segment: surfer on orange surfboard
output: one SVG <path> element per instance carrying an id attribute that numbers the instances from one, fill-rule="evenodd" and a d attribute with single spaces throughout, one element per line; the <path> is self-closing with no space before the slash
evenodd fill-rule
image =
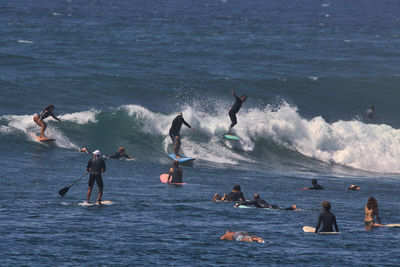
<path id="1" fill-rule="evenodd" d="M 53 112 L 55 108 L 55 106 L 53 105 L 48 105 L 41 113 L 37 114 L 34 115 L 33 120 L 33 121 L 41 127 L 41 133 L 39 137 L 40 138 L 46 138 L 44 134 L 45 131 L 47 127 L 46 123 L 44 121 L 47 117 L 52 116 L 52 117 L 60 122 L 61 120 L 55 116 Z"/>

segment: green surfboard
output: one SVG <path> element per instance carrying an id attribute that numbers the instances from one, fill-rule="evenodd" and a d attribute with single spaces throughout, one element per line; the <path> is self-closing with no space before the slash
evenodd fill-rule
<path id="1" fill-rule="evenodd" d="M 233 140 L 237 141 L 240 139 L 236 136 L 231 134 L 224 134 L 224 138 L 228 139 L 229 140 Z"/>

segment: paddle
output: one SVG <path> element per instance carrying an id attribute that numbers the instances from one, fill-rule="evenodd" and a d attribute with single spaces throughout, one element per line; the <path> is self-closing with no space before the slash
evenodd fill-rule
<path id="1" fill-rule="evenodd" d="M 88 175 L 88 172 L 83 175 L 77 180 L 70 185 L 66 187 L 65 187 L 60 190 L 59 191 L 60 196 L 64 196 L 68 191 L 70 188 L 71 187 L 78 182 L 87 175 Z"/>

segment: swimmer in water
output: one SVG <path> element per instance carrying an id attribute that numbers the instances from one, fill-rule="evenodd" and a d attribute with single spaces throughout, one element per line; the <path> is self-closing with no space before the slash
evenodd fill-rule
<path id="1" fill-rule="evenodd" d="M 180 131 L 183 123 L 185 125 L 193 131 L 196 130 L 190 126 L 184 119 L 182 113 L 183 112 L 178 112 L 177 115 L 173 121 L 169 131 L 170 138 L 171 137 L 174 148 L 174 153 L 176 158 L 180 158 L 182 157 L 179 155 L 180 145 L 181 147 Z"/>
<path id="2" fill-rule="evenodd" d="M 231 125 L 229 126 L 228 133 L 231 133 L 232 128 L 237 124 L 236 112 L 237 114 L 241 108 L 244 101 L 246 101 L 247 97 L 246 95 L 243 95 L 239 98 L 231 88 L 231 94 L 234 96 L 235 100 L 235 101 L 231 108 L 230 108 L 228 113 L 231 121 Z"/>
<path id="3" fill-rule="evenodd" d="M 53 114 L 55 107 L 54 105 L 49 105 L 40 113 L 39 114 L 35 114 L 33 118 L 33 121 L 41 127 L 41 131 L 40 138 L 45 138 L 45 137 L 44 133 L 47 127 L 46 122 L 45 124 L 44 119 L 48 118 L 50 116 L 57 120 L 57 121 L 61 122 L 62 121 Z"/>
<path id="4" fill-rule="evenodd" d="M 330 211 L 331 207 L 331 205 L 329 201 L 322 201 L 322 206 L 324 210 L 319 216 L 317 224 L 315 229 L 315 233 L 322 232 L 333 232 L 333 225 L 335 228 L 336 232 L 339 232 L 335 215 Z M 320 231 L 319 230 L 322 222 L 322 227 Z"/>
<path id="5" fill-rule="evenodd" d="M 346 187 L 346 191 L 350 191 L 348 190 L 352 191 L 356 190 L 360 190 L 360 187 L 357 185 L 350 185 L 347 189 Z"/>
<path id="6" fill-rule="evenodd" d="M 318 184 L 317 179 L 312 179 L 312 187 L 306 187 L 299 189 L 302 190 L 321 190 L 325 188 L 323 187 L 322 186 Z"/>
<path id="7" fill-rule="evenodd" d="M 233 201 L 245 201 L 245 199 L 243 193 L 242 193 L 240 185 L 236 184 L 232 190 L 232 191 L 227 194 L 225 193 L 222 198 L 216 193 L 213 198 L 213 201 L 222 201 L 226 202 Z"/>
<path id="8" fill-rule="evenodd" d="M 179 161 L 175 160 L 172 167 L 169 170 L 168 183 L 182 183 L 182 169 L 183 168 L 179 167 Z"/>
<path id="9" fill-rule="evenodd" d="M 236 241 L 251 242 L 255 242 L 262 243 L 266 242 L 260 237 L 257 237 L 248 233 L 249 232 L 243 231 L 238 231 L 234 232 L 229 230 L 228 229 L 224 235 L 219 238 L 222 240 Z"/>
<path id="10" fill-rule="evenodd" d="M 119 147 L 117 152 L 114 154 L 110 156 L 107 157 L 111 158 L 120 159 L 122 157 L 128 158 L 129 159 L 133 159 L 133 157 L 129 155 L 128 156 L 125 152 L 125 148 L 121 146 L 122 147 Z"/>
<path id="11" fill-rule="evenodd" d="M 378 210 L 378 206 L 377 202 L 375 198 L 371 196 L 371 197 L 368 198 L 367 204 L 365 207 L 365 214 L 364 223 L 366 230 L 372 230 L 372 227 L 377 226 L 384 227 L 386 226 L 381 224 L 381 220 L 379 216 Z M 374 218 L 375 216 L 376 218 L 377 223 L 375 223 Z"/>

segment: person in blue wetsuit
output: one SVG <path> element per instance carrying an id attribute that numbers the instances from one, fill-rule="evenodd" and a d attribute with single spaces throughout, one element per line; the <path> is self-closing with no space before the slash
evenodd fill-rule
<path id="1" fill-rule="evenodd" d="M 336 232 L 339 232 L 335 215 L 331 212 L 330 213 L 331 205 L 329 201 L 322 201 L 322 206 L 324 210 L 319 216 L 315 230 L 315 233 L 322 232 L 333 232 L 333 225 L 335 228 Z M 321 225 L 322 222 L 322 226 L 321 230 L 319 230 Z"/>
<path id="2" fill-rule="evenodd" d="M 44 119 L 48 118 L 50 116 L 57 120 L 57 121 L 61 121 L 60 119 L 55 116 L 53 112 L 54 112 L 55 106 L 53 105 L 49 105 L 40 113 L 39 114 L 35 114 L 33 118 L 33 121 L 41 127 L 41 131 L 40 138 L 44 138 L 45 137 L 44 133 L 47 127 L 46 122 L 45 124 Z"/>
<path id="3" fill-rule="evenodd" d="M 253 242 L 264 243 L 264 241 L 261 237 L 257 237 L 248 233 L 249 232 L 243 231 L 238 231 L 234 232 L 229 230 L 227 230 L 224 235 L 219 238 L 222 240 L 236 241 Z"/>
<path id="4" fill-rule="evenodd" d="M 235 101 L 231 108 L 230 108 L 228 113 L 231 120 L 231 124 L 229 128 L 228 133 L 230 133 L 232 129 L 237 123 L 236 113 L 238 113 L 241 108 L 243 103 L 247 98 L 247 96 L 245 95 L 243 95 L 239 98 L 231 88 L 231 94 L 234 96 L 235 100 Z"/>
<path id="5" fill-rule="evenodd" d="M 97 200 L 98 204 L 101 204 L 101 199 L 103 192 L 103 186 L 102 173 L 104 173 L 106 169 L 105 161 L 100 157 L 101 152 L 99 150 L 95 150 L 93 153 L 93 158 L 89 160 L 86 169 L 89 173 L 90 171 L 90 176 L 88 184 L 87 199 L 87 203 L 89 203 L 92 190 L 95 180 L 97 184 L 99 189 Z"/>
<path id="6" fill-rule="evenodd" d="M 177 116 L 174 119 L 170 128 L 169 132 L 174 148 L 175 157 L 178 158 L 182 158 L 179 154 L 179 152 L 181 144 L 180 135 L 180 131 L 183 123 L 185 125 L 193 131 L 196 130 L 193 128 L 185 121 L 181 112 L 178 112 Z"/>
<path id="7" fill-rule="evenodd" d="M 179 167 L 179 161 L 175 160 L 172 167 L 169 170 L 168 183 L 182 183 L 182 169 L 183 168 Z"/>

